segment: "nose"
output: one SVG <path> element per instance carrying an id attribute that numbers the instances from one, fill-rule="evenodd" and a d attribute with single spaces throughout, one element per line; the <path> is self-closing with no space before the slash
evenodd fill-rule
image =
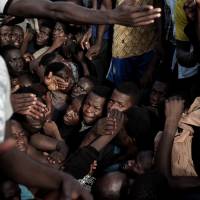
<path id="1" fill-rule="evenodd" d="M 114 103 L 110 105 L 110 110 L 114 110 L 114 109 L 118 110 L 118 106 L 117 103 Z"/>
<path id="2" fill-rule="evenodd" d="M 88 106 L 86 110 L 87 113 L 92 113 L 93 112 L 93 108 L 90 106 Z"/>

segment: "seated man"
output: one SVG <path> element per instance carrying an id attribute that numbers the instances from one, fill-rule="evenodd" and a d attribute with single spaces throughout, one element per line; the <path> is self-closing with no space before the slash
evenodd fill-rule
<path id="1" fill-rule="evenodd" d="M 66 142 L 67 142 L 72 149 L 73 150 L 77 149 L 80 145 L 82 141 L 93 126 L 95 125 L 96 121 L 104 115 L 104 111 L 107 98 L 108 97 L 110 92 L 109 88 L 102 86 L 97 86 L 88 94 L 83 104 L 81 112 L 80 118 L 82 118 L 82 122 L 81 120 L 78 126 L 77 124 L 78 129 L 78 131 L 76 127 L 75 128 L 79 134 L 76 133 L 69 135 L 69 137 Z M 66 125 L 66 129 L 68 128 Z"/>

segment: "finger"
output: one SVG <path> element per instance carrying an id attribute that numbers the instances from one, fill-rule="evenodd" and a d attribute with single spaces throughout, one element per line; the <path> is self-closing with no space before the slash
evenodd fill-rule
<path id="1" fill-rule="evenodd" d="M 44 109 L 45 107 L 46 109 L 46 105 L 43 103 L 37 100 L 35 104 L 35 105 Z"/>
<path id="2" fill-rule="evenodd" d="M 157 15 L 150 15 L 146 16 L 141 16 L 135 19 L 135 24 L 144 23 L 148 23 L 146 24 L 150 23 L 153 23 L 156 18 L 158 18 Z"/>
<path id="3" fill-rule="evenodd" d="M 14 148 L 16 144 L 15 142 L 16 141 L 12 139 L 8 139 L 6 140 L 2 143 L 0 143 L 0 154 L 6 153 L 7 152 Z"/>
<path id="4" fill-rule="evenodd" d="M 141 7 L 140 10 L 139 10 L 133 14 L 135 22 L 137 21 L 135 20 L 145 17 L 149 20 L 151 19 L 152 20 L 156 18 L 159 18 L 161 16 L 160 9 L 146 10 Z"/>

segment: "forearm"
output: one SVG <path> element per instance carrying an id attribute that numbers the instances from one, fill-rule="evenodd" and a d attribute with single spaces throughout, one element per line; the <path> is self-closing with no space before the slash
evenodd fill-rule
<path id="1" fill-rule="evenodd" d="M 30 1 L 24 0 L 18 0 L 20 1 L 15 1 L 9 6 L 8 13 L 6 14 L 16 15 L 14 16 L 33 17 L 39 17 L 44 18 L 48 17 L 55 20 L 62 21 L 69 21 L 70 23 L 93 24 L 94 20 L 97 24 L 102 24 L 113 23 L 110 21 L 114 20 L 113 12 L 102 11 L 98 11 L 98 12 L 94 9 L 88 9 L 81 6 L 77 5 L 72 2 L 51 2 L 47 0 L 46 1 L 34 0 L 34 5 Z"/>
<path id="2" fill-rule="evenodd" d="M 40 134 L 35 134 L 31 137 L 30 144 L 32 145 L 37 149 L 44 151 L 52 151 L 56 150 L 56 145 L 57 147 L 58 142 L 57 140 L 48 136 L 47 136 Z"/>
<path id="3" fill-rule="evenodd" d="M 171 156 L 172 148 L 174 140 L 174 137 L 177 129 L 178 123 L 176 120 L 172 119 L 168 118 L 170 119 L 166 119 L 164 131 L 162 135 L 158 150 L 156 157 L 156 164 L 158 169 L 162 174 L 166 176 L 166 178 L 171 179 Z"/>
<path id="4" fill-rule="evenodd" d="M 60 187 L 61 183 L 61 177 L 62 173 L 58 171 L 45 166 L 34 161 L 24 154 L 15 149 L 13 149 L 0 157 L 1 165 L 2 170 L 6 173 L 6 175 L 14 180 L 18 183 L 28 186 L 32 187 L 36 187 L 48 189 L 57 189 Z"/>
<path id="5" fill-rule="evenodd" d="M 92 129 L 86 136 L 82 142 L 80 146 L 80 147 L 84 147 L 89 145 L 90 144 L 98 137 Z"/>

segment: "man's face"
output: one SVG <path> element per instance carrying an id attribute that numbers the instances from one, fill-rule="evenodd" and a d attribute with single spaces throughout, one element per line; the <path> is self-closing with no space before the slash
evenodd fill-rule
<path id="1" fill-rule="evenodd" d="M 11 181 L 8 181 L 4 182 L 1 186 L 1 190 L 3 197 L 3 199 L 12 200 L 18 200 L 22 199 L 19 197 L 21 196 L 20 194 L 21 192 L 19 187 L 18 184 L 15 183 Z"/>
<path id="2" fill-rule="evenodd" d="M 23 30 L 21 28 L 15 27 L 14 29 L 13 27 L 12 34 L 12 41 L 13 45 L 17 48 L 21 48 L 23 42 L 24 36 Z"/>
<path id="3" fill-rule="evenodd" d="M 167 85 L 164 83 L 157 81 L 156 81 L 153 86 L 152 89 L 150 96 L 150 104 L 152 107 L 156 107 L 165 100 L 166 93 L 167 89 Z"/>
<path id="4" fill-rule="evenodd" d="M 12 34 L 12 28 L 8 26 L 2 26 L 0 29 L 0 45 L 1 47 L 6 46 L 11 44 Z"/>
<path id="5" fill-rule="evenodd" d="M 103 110 L 106 99 L 95 94 L 96 93 L 91 92 L 88 96 L 84 103 L 83 110 L 83 118 L 86 124 L 90 124 L 94 123 L 97 119 L 101 117 L 103 113 Z"/>
<path id="6" fill-rule="evenodd" d="M 64 123 L 67 125 L 71 125 L 69 126 L 76 125 L 79 123 L 79 114 L 82 102 L 80 99 L 75 98 L 72 102 L 67 109 L 65 114 L 64 117 Z"/>
<path id="7" fill-rule="evenodd" d="M 87 94 L 92 90 L 93 86 L 92 82 L 85 78 L 81 78 L 78 83 L 74 86 L 72 92 L 72 96 L 73 98 L 81 95 L 85 95 Z"/>
<path id="8" fill-rule="evenodd" d="M 62 26 L 59 22 L 57 22 L 54 28 L 53 33 L 53 40 L 54 40 L 58 37 L 64 37 L 65 35 L 65 33 Z"/>
<path id="9" fill-rule="evenodd" d="M 14 50 L 10 50 L 8 53 L 8 57 L 7 55 L 6 61 L 8 64 L 10 69 L 9 69 L 12 74 L 13 72 L 13 75 L 20 75 L 21 72 L 23 72 L 24 66 L 24 61 L 21 55 L 20 50 L 16 49 L 12 49 Z"/>
<path id="10" fill-rule="evenodd" d="M 47 27 L 44 27 L 44 26 L 40 28 L 40 31 L 41 32 L 37 33 L 36 38 L 36 44 L 40 46 L 44 46 L 47 45 L 50 37 L 51 29 Z"/>
<path id="11" fill-rule="evenodd" d="M 111 97 L 108 103 L 107 108 L 108 112 L 114 109 L 115 109 L 122 112 L 127 110 L 134 105 L 132 98 L 129 96 L 120 92 L 119 92 L 116 88 L 113 92 Z"/>

